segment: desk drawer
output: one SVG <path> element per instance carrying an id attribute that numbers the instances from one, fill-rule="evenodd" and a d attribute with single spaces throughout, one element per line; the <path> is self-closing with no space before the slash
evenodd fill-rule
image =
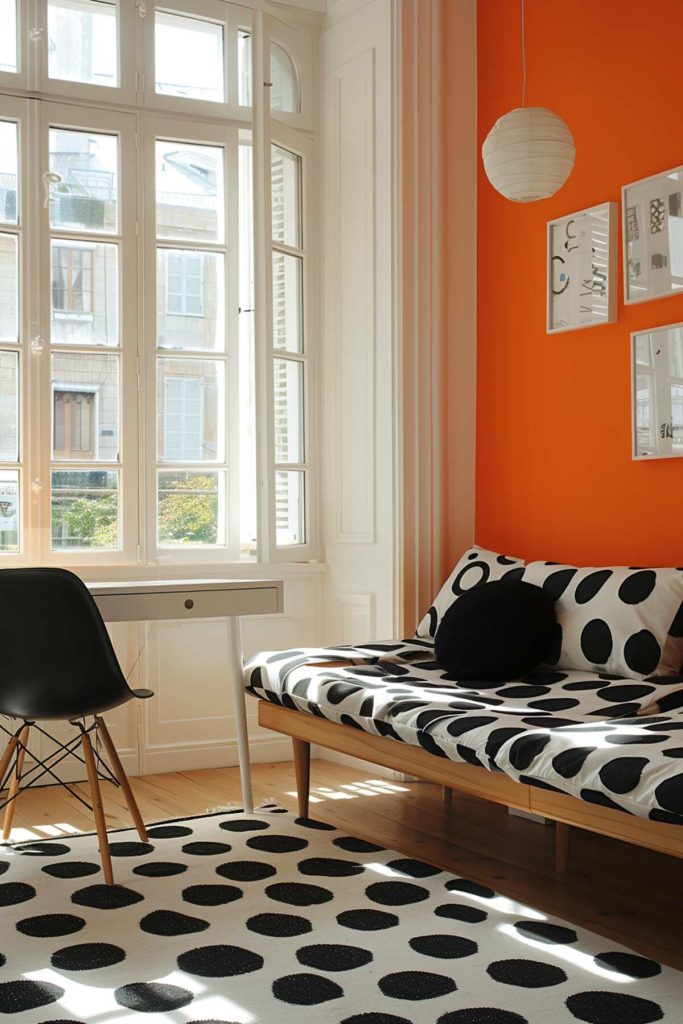
<path id="1" fill-rule="evenodd" d="M 282 610 L 279 606 L 279 594 L 277 586 L 225 590 L 185 591 L 149 594 L 132 594 L 100 595 L 96 597 L 96 602 L 104 620 L 109 622 L 122 621 L 149 621 L 167 619 L 196 619 L 265 614 L 276 614 Z"/>

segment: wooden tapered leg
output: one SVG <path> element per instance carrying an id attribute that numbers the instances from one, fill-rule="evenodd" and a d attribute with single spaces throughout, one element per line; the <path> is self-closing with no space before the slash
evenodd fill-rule
<path id="1" fill-rule="evenodd" d="M 570 837 L 571 833 L 571 827 L 564 823 L 558 821 L 556 824 L 556 871 L 561 874 L 566 873 L 568 866 Z"/>
<path id="2" fill-rule="evenodd" d="M 96 828 L 103 871 L 106 884 L 113 885 L 114 881 L 107 831 L 96 765 L 91 743 L 88 733 L 83 732 L 81 737 L 95 819 Z"/>
<path id="3" fill-rule="evenodd" d="M 12 736 L 8 742 L 7 746 L 0 760 L 0 785 L 10 764 L 18 743 L 18 736 Z"/>
<path id="4" fill-rule="evenodd" d="M 8 798 L 9 802 L 6 807 L 5 812 L 3 830 L 3 838 L 6 842 L 10 837 L 14 817 L 17 803 L 17 796 L 19 789 L 21 775 L 23 768 L 25 753 L 25 745 L 27 744 L 30 730 L 30 725 L 25 725 L 22 729 L 18 740 L 19 748 L 15 765 L 14 770 L 11 776 L 8 791 Z"/>
<path id="5" fill-rule="evenodd" d="M 126 773 L 121 762 L 104 720 L 99 717 L 95 718 L 98 733 L 101 737 L 107 752 L 114 773 L 120 785 L 132 818 L 139 836 L 142 842 L 148 842 L 147 831 Z"/>
<path id="6" fill-rule="evenodd" d="M 292 738 L 297 791 L 299 816 L 304 818 L 308 818 L 309 806 L 310 782 L 310 743 L 299 739 Z"/>

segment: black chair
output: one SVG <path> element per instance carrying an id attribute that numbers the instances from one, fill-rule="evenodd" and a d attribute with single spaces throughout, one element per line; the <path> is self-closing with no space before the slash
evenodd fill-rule
<path id="1" fill-rule="evenodd" d="M 101 714 L 132 699 L 153 697 L 152 690 L 132 690 L 124 677 L 97 606 L 83 582 L 75 574 L 59 568 L 0 569 L 0 715 L 22 721 L 14 733 L 0 725 L 10 738 L 0 761 L 0 790 L 8 789 L 7 797 L 0 805 L 5 811 L 3 838 L 9 839 L 19 791 L 50 775 L 94 812 L 105 883 L 114 885 L 114 881 L 98 775 L 120 786 L 141 840 L 147 842 L 147 832 L 124 769 Z M 91 807 L 76 790 L 60 780 L 53 769 L 68 755 L 74 755 L 85 765 L 92 803 Z M 34 764 L 24 773 L 24 761 L 32 728 L 49 737 L 58 748 L 43 759 L 30 751 Z M 47 720 L 69 721 L 79 732 L 65 744 L 36 723 Z M 91 742 L 91 733 L 100 738 L 109 758 L 111 770 Z M 81 744 L 83 757 L 76 750 Z"/>

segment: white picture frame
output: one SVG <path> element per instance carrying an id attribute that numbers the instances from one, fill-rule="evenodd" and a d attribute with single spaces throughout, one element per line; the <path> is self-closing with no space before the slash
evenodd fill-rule
<path id="1" fill-rule="evenodd" d="M 631 411 L 631 453 L 633 461 L 650 461 L 654 459 L 683 458 L 683 322 L 632 332 L 630 341 Z"/>
<path id="2" fill-rule="evenodd" d="M 683 293 L 683 165 L 622 187 L 624 300 L 627 305 L 639 303 Z"/>
<path id="3" fill-rule="evenodd" d="M 617 314 L 617 269 L 616 256 L 617 202 L 606 202 L 602 204 L 547 222 L 547 295 L 546 330 L 549 335 L 615 322 Z"/>

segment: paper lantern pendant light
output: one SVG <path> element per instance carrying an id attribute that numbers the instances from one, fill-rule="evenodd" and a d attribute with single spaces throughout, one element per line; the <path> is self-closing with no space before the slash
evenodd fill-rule
<path id="1" fill-rule="evenodd" d="M 495 189 L 508 199 L 517 202 L 530 202 L 552 196 L 567 180 L 574 166 L 575 148 L 572 134 L 564 121 L 550 110 L 540 107 L 519 107 L 498 119 L 489 133 L 482 147 L 483 164 L 488 178 Z"/>
<path id="2" fill-rule="evenodd" d="M 514 109 L 497 120 L 484 141 L 482 154 L 485 171 L 490 182 L 497 191 L 510 200 L 524 203 L 550 197 L 557 192 L 567 180 L 574 166 L 575 152 L 574 140 L 568 126 L 558 115 L 543 107 L 526 107 L 525 0 L 521 0 L 522 84 L 522 106 Z"/>

